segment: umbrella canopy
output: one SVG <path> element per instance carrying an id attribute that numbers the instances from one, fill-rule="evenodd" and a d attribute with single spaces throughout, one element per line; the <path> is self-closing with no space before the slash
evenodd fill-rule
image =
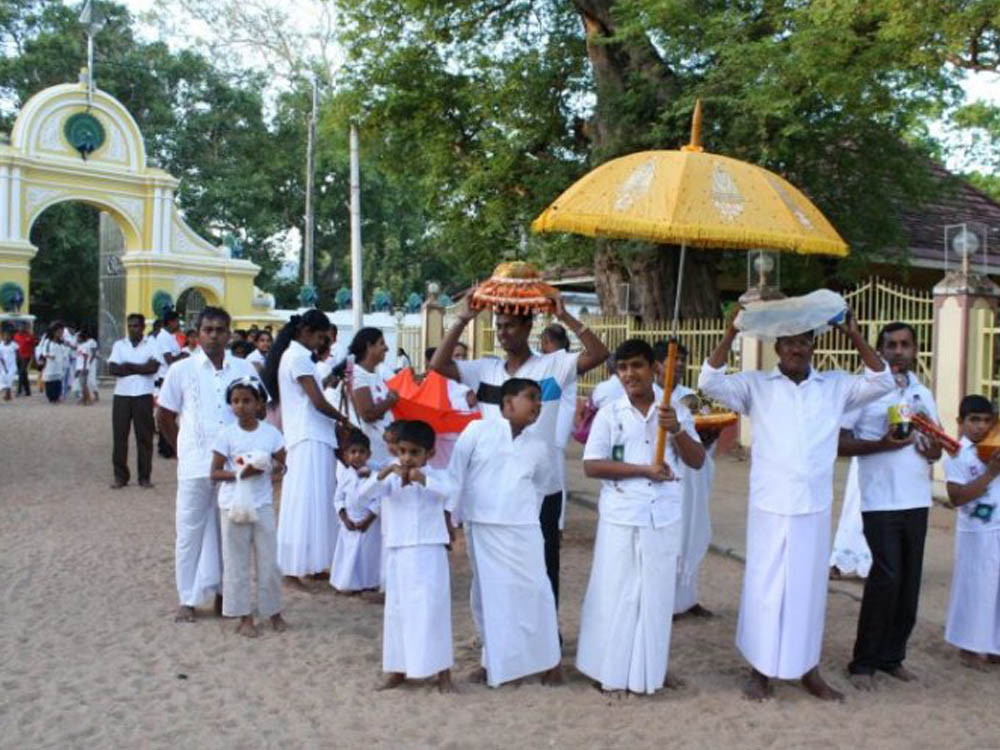
<path id="1" fill-rule="evenodd" d="M 761 167 L 724 156 L 704 152 L 700 145 L 701 105 L 697 103 L 693 119 L 691 143 L 680 150 L 647 151 L 624 156 L 601 165 L 573 184 L 532 223 L 536 232 L 566 232 L 595 236 L 722 249 L 751 248 L 782 250 L 806 254 L 848 255 L 849 248 L 827 219 L 799 190 L 781 177 Z"/>
<path id="2" fill-rule="evenodd" d="M 437 372 L 431 371 L 418 383 L 411 368 L 405 368 L 387 381 L 387 385 L 399 394 L 399 400 L 392 410 L 394 418 L 398 420 L 419 420 L 428 422 L 437 434 L 460 433 L 472 421 L 481 418 L 480 412 L 458 411 L 452 408 L 449 400 L 447 380 Z"/>

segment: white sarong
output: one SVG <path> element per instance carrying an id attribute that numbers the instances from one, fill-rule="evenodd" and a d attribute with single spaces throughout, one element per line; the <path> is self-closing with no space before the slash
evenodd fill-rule
<path id="1" fill-rule="evenodd" d="M 981 532 L 956 531 L 956 549 L 945 636 L 947 642 L 962 649 L 978 653 L 1000 654 L 1000 530 Z"/>
<path id="2" fill-rule="evenodd" d="M 382 557 L 382 540 L 380 519 L 376 518 L 366 532 L 339 528 L 333 559 L 331 566 L 330 585 L 338 591 L 359 591 L 378 588 L 382 581 L 381 573 Z"/>
<path id="3" fill-rule="evenodd" d="M 332 499 L 335 488 L 335 461 L 334 450 L 329 444 L 305 439 L 291 447 L 287 456 L 287 471 L 282 484 L 281 501 L 277 533 L 277 561 L 283 575 L 299 577 L 321 572 L 328 568 L 332 560 L 339 522 L 334 511 Z"/>
<path id="4" fill-rule="evenodd" d="M 467 523 L 466 538 L 472 576 L 470 596 L 474 619 L 483 645 L 481 663 L 486 670 L 488 685 L 494 687 L 519 678 L 548 670 L 560 663 L 561 656 L 555 600 L 545 567 L 543 539 L 540 526 Z"/>
<path id="5" fill-rule="evenodd" d="M 635 693 L 653 693 L 663 686 L 667 672 L 677 563 L 680 544 L 681 524 L 675 523 L 663 528 L 624 526 L 599 520 L 590 577 L 582 609 L 576 665 L 581 672 L 600 682 L 604 690 L 628 690 Z"/>
<path id="6" fill-rule="evenodd" d="M 748 512 L 746 565 L 737 632 L 736 645 L 754 668 L 768 678 L 798 679 L 819 663 L 823 635 L 827 588 L 831 514 L 830 509 L 811 514 L 779 515 L 751 507 Z"/>
<path id="7" fill-rule="evenodd" d="M 867 578 L 872 562 L 871 553 L 864 535 L 861 511 L 861 496 L 858 475 L 858 457 L 853 457 L 850 462 L 849 469 L 841 512 L 830 558 L 830 567 L 835 567 L 843 574 L 855 574 L 862 578 Z"/>
<path id="8" fill-rule="evenodd" d="M 449 564 L 445 545 L 418 545 L 387 548 L 385 559 L 385 600 L 383 630 L 383 671 L 404 674 L 407 678 L 420 679 L 432 676 L 453 666 L 453 654 Z"/>
<path id="9" fill-rule="evenodd" d="M 175 577 L 179 600 L 182 606 L 195 607 L 220 590 L 222 581 L 222 566 L 219 511 L 217 500 L 218 484 L 206 477 L 202 478 L 178 480 L 175 519 Z"/>
<path id="10" fill-rule="evenodd" d="M 699 567 L 708 550 L 712 534 L 709 501 L 713 485 L 715 469 L 714 445 L 706 451 L 704 466 L 698 471 L 685 466 L 683 480 L 682 533 L 673 610 L 674 615 L 686 612 L 697 603 L 697 579 Z"/>

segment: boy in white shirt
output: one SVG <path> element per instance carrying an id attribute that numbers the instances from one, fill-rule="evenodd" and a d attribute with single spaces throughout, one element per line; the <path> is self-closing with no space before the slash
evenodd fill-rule
<path id="1" fill-rule="evenodd" d="M 955 559 L 945 636 L 946 641 L 960 648 L 960 657 L 965 665 L 978 670 L 984 670 L 984 663 L 1000 664 L 1000 513 L 1000 481 L 1000 451 L 984 464 L 978 456 L 976 448 L 994 426 L 996 419 L 991 402 L 982 396 L 968 395 L 960 403 L 959 424 L 961 435 L 961 451 L 953 458 L 945 458 L 945 469 L 949 499 L 958 509 L 956 528 Z"/>
<path id="2" fill-rule="evenodd" d="M 458 439 L 449 468 L 461 498 L 461 511 L 472 575 L 471 605 L 482 645 L 481 668 L 473 678 L 493 686 L 541 672 L 543 684 L 562 683 L 561 656 L 555 600 L 546 571 L 539 512 L 546 489 L 548 466 L 546 442 L 524 430 L 537 420 L 541 407 L 541 389 L 536 381 L 512 377 L 501 386 L 501 417 L 490 420 L 479 420 L 468 425 Z"/>
<path id="3" fill-rule="evenodd" d="M 13 328 L 5 322 L 0 330 L 0 390 L 3 394 L 3 400 L 10 402 L 13 384 L 17 376 L 17 346 L 13 341 Z"/>
<path id="4" fill-rule="evenodd" d="M 273 629 L 281 633 L 287 628 L 280 611 L 281 574 L 276 561 L 276 527 L 273 508 L 272 476 L 279 477 L 285 472 L 285 452 L 283 436 L 274 427 L 258 418 L 267 399 L 265 388 L 256 377 L 245 377 L 228 384 L 225 397 L 238 421 L 221 429 L 212 445 L 211 480 L 223 483 L 218 492 L 218 502 L 221 513 L 221 533 L 223 564 L 223 616 L 241 618 L 236 633 L 248 637 L 255 637 L 259 634 L 254 622 L 251 590 L 251 545 L 254 550 L 257 585 L 257 613 L 262 618 L 269 618 Z M 233 519 L 231 515 L 238 491 L 250 493 L 256 516 L 252 522 Z M 246 462 L 249 455 L 262 453 L 270 457 L 270 473 Z"/>
<path id="5" fill-rule="evenodd" d="M 577 660 L 577 669 L 600 683 L 603 691 L 626 690 L 635 693 L 652 693 L 664 686 L 675 687 L 680 683 L 667 677 L 676 572 L 681 540 L 682 488 L 680 481 L 684 465 L 696 469 L 704 462 L 704 450 L 697 437 L 689 410 L 680 402 L 669 408 L 658 404 L 653 386 L 654 368 L 653 350 L 647 342 L 630 338 L 615 350 L 616 369 L 626 395 L 601 409 L 594 420 L 583 456 L 585 475 L 603 480 L 599 504 L 599 519 L 591 574 L 582 609 Z M 669 438 L 663 464 L 653 464 L 658 428 L 667 430 Z"/>
<path id="6" fill-rule="evenodd" d="M 376 480 L 367 464 L 371 455 L 370 442 L 367 436 L 359 430 L 352 430 L 340 448 L 343 464 L 338 462 L 336 488 L 333 501 L 342 529 L 338 535 L 331 565 L 330 584 L 338 593 L 353 594 L 360 591 L 376 589 L 380 586 L 381 570 L 382 540 L 378 498 L 363 499 L 365 493 Z"/>
<path id="7" fill-rule="evenodd" d="M 454 489 L 445 474 L 426 467 L 432 454 L 435 436 L 432 428 L 423 421 L 402 422 L 398 430 L 397 461 L 381 469 L 377 483 L 362 497 L 377 496 L 381 498 L 382 530 L 385 547 L 385 601 L 383 631 L 383 670 L 389 674 L 381 690 L 396 688 L 408 679 L 423 679 L 436 675 L 439 692 L 453 692 L 450 669 L 453 664 L 450 582 L 448 551 L 454 531 L 450 519 Z"/>

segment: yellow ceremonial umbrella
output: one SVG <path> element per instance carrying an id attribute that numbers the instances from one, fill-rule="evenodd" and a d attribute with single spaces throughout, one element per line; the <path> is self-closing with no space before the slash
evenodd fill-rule
<path id="1" fill-rule="evenodd" d="M 680 149 L 639 152 L 606 162 L 577 181 L 536 218 L 531 227 L 537 232 L 570 232 L 588 236 L 635 240 L 681 245 L 681 254 L 672 328 L 676 337 L 686 246 L 723 249 L 765 249 L 846 257 L 849 247 L 825 217 L 797 188 L 780 176 L 761 167 L 724 156 L 704 152 L 700 142 L 702 112 L 700 99 L 693 113 L 690 143 Z M 677 346 L 672 341 L 664 378 L 664 402 L 669 404 Z M 662 462 L 665 435 L 661 429 L 657 447 L 657 463 Z"/>

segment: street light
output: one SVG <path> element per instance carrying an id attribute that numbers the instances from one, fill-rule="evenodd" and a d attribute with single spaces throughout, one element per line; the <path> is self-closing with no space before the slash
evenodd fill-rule
<path id="1" fill-rule="evenodd" d="M 952 252 L 961 259 L 961 273 L 964 278 L 969 278 L 971 261 L 978 253 L 982 252 L 982 273 L 988 273 L 987 258 L 988 231 L 986 226 L 978 222 L 964 222 L 959 224 L 945 226 L 944 242 L 946 273 L 949 269 L 949 256 Z"/>

